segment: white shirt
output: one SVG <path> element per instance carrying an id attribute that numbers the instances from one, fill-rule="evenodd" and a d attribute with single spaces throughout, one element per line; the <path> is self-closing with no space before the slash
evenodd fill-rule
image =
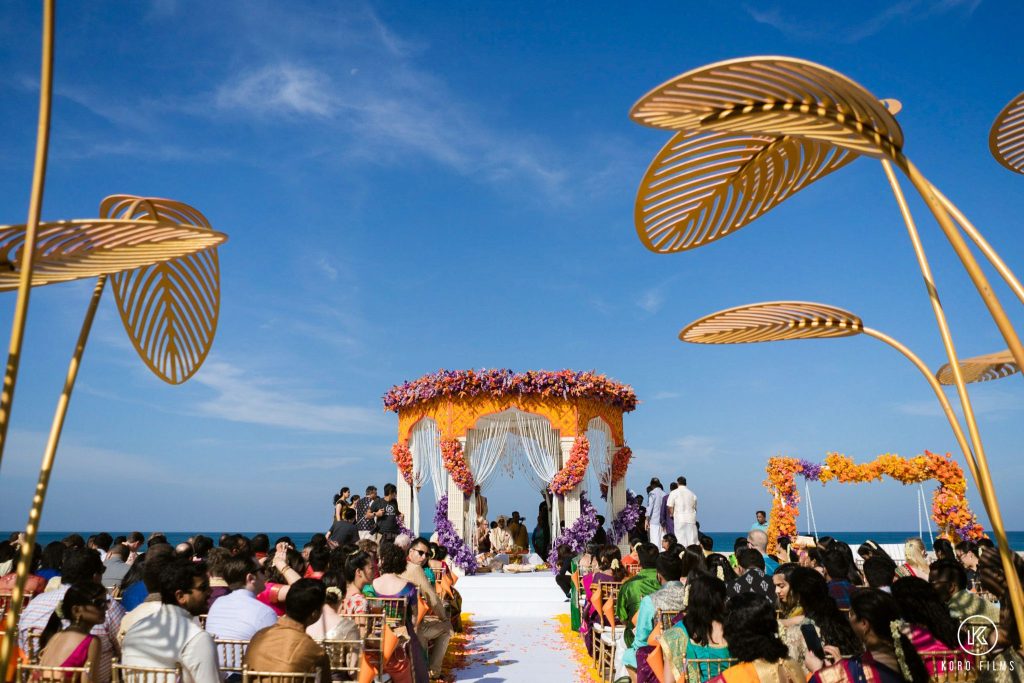
<path id="1" fill-rule="evenodd" d="M 161 599 L 159 593 L 149 594 L 145 600 L 125 615 L 121 621 L 120 627 L 117 633 L 117 643 L 122 644 L 128 631 L 136 622 L 157 612 L 162 605 Z"/>
<path id="2" fill-rule="evenodd" d="M 216 650 L 213 637 L 199 626 L 187 611 L 176 605 L 161 604 L 157 611 L 137 621 L 127 632 L 123 645 L 122 663 L 126 665 L 155 668 L 172 668 L 180 663 L 182 667 L 182 680 L 186 683 L 221 683 Z"/>
<path id="3" fill-rule="evenodd" d="M 216 639 L 239 640 L 249 640 L 258 631 L 277 623 L 277 615 L 273 609 L 257 599 L 249 589 L 241 588 L 217 599 L 209 611 L 206 623 L 206 631 Z"/>
<path id="4" fill-rule="evenodd" d="M 679 524 L 690 523 L 695 523 L 697 519 L 696 509 L 697 505 L 697 498 L 695 494 L 685 486 L 680 486 L 669 494 L 667 505 L 672 509 L 673 518 L 674 522 Z"/>
<path id="5" fill-rule="evenodd" d="M 30 629 L 44 629 L 51 616 L 69 588 L 69 585 L 60 585 L 57 589 L 38 595 L 31 600 L 21 615 L 18 623 L 19 643 L 24 650 L 27 646 L 27 634 Z M 101 683 L 111 680 L 111 666 L 112 658 L 116 651 L 114 637 L 126 612 L 118 601 L 108 600 L 104 623 L 94 627 L 90 632 L 100 639 L 101 651 L 97 681 Z M 64 620 L 63 627 L 69 625 L 70 621 Z"/>

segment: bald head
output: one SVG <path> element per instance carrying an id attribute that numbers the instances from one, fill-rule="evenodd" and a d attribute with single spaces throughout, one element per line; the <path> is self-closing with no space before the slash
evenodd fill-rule
<path id="1" fill-rule="evenodd" d="M 757 529 L 753 529 L 748 534 L 747 539 L 750 546 L 758 550 L 762 554 L 766 553 L 768 538 L 765 532 Z"/>

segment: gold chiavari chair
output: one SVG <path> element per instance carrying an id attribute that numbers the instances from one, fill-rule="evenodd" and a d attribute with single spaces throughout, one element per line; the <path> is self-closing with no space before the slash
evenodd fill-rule
<path id="1" fill-rule="evenodd" d="M 737 663 L 740 660 L 733 658 L 693 658 L 687 660 L 687 683 L 701 683 L 721 674 L 724 670 Z"/>
<path id="2" fill-rule="evenodd" d="M 26 641 L 25 654 L 28 658 L 30 663 L 35 665 L 39 663 L 41 648 L 41 642 L 42 630 L 33 628 L 26 631 Z"/>
<path id="3" fill-rule="evenodd" d="M 331 662 L 332 679 L 338 680 L 335 674 L 340 674 L 340 680 L 354 680 L 358 675 L 361 657 L 364 650 L 364 642 L 360 639 L 354 640 L 325 640 L 319 641 Z"/>
<path id="4" fill-rule="evenodd" d="M 616 605 L 622 582 L 595 582 L 592 588 L 602 608 L 598 623 L 594 626 L 594 651 L 598 666 L 598 671 L 603 680 L 611 681 L 614 675 L 617 638 L 623 633 L 623 627 L 613 618 L 609 621 L 603 613 L 603 607 L 610 601 L 611 605 Z"/>
<path id="5" fill-rule="evenodd" d="M 626 566 L 627 576 L 634 576 L 639 574 L 641 568 L 639 564 L 631 564 Z"/>
<path id="6" fill-rule="evenodd" d="M 122 664 L 115 661 L 112 666 L 113 678 L 113 683 L 177 683 L 181 677 L 181 669 L 180 665 L 173 668 L 143 667 Z"/>
<path id="7" fill-rule="evenodd" d="M 385 621 L 385 614 L 381 611 L 374 613 L 341 613 L 340 618 L 349 619 L 355 623 L 362 641 L 362 651 L 370 663 L 377 667 L 381 659 L 382 637 Z M 384 680 L 385 674 L 381 670 L 376 680 Z"/>
<path id="8" fill-rule="evenodd" d="M 208 614 L 201 614 L 196 617 L 201 628 L 205 630 L 208 616 Z"/>
<path id="9" fill-rule="evenodd" d="M 242 672 L 242 683 L 316 683 L 318 675 L 317 671 L 301 673 L 285 672 L 256 671 L 245 668 Z"/>
<path id="10" fill-rule="evenodd" d="M 33 683 L 37 681 L 52 681 L 62 683 L 83 683 L 84 678 L 89 675 L 89 669 L 85 667 L 62 667 L 42 666 L 35 664 L 18 663 L 16 679 L 17 683 Z"/>
<path id="11" fill-rule="evenodd" d="M 0 595 L 0 623 L 2 623 L 5 618 L 11 602 L 11 597 L 9 594 Z M 31 600 L 31 596 L 25 596 L 22 600 L 22 612 Z"/>
<path id="12" fill-rule="evenodd" d="M 679 615 L 683 612 L 676 610 L 659 610 L 658 614 L 658 618 L 660 621 L 663 632 L 671 627 L 677 622 Z"/>
<path id="13" fill-rule="evenodd" d="M 972 683 L 978 678 L 979 668 L 974 661 L 975 657 L 960 650 L 935 650 L 937 651 L 923 652 L 919 653 L 929 674 L 930 683 Z"/>
<path id="14" fill-rule="evenodd" d="M 214 639 L 217 652 L 219 665 L 222 672 L 233 673 L 240 673 L 244 665 L 244 657 L 250 641 L 246 640 Z"/>
<path id="15" fill-rule="evenodd" d="M 406 598 L 389 598 L 371 597 L 367 599 L 370 613 L 376 613 L 383 614 L 386 622 L 392 629 L 406 625 L 406 612 L 408 603 Z"/>

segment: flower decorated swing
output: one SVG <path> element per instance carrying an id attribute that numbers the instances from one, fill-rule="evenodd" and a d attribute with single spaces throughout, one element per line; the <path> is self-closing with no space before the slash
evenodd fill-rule
<path id="1" fill-rule="evenodd" d="M 983 531 L 966 499 L 966 482 L 961 467 L 949 456 L 927 452 L 909 459 L 893 454 L 883 454 L 870 462 L 858 464 L 844 454 L 832 453 L 827 455 L 823 464 L 795 458 L 778 456 L 769 459 L 763 484 L 772 496 L 773 501 L 768 533 L 769 539 L 769 552 L 776 552 L 779 537 L 796 537 L 800 497 L 796 476 L 805 478 L 805 487 L 811 482 L 865 483 L 879 480 L 887 476 L 906 485 L 919 484 L 934 479 L 938 484 L 932 495 L 931 517 L 938 527 L 942 536 L 952 540 L 976 540 L 982 537 Z M 805 488 L 810 503 L 809 488 Z M 808 510 L 813 519 L 813 507 Z"/>
<path id="2" fill-rule="evenodd" d="M 600 490 L 611 521 L 626 507 L 625 475 L 631 456 L 623 435 L 623 415 L 634 410 L 638 402 L 632 388 L 596 373 L 567 370 L 514 372 L 506 369 L 441 371 L 393 387 L 384 397 L 384 409 L 399 414 L 398 439 L 391 451 L 398 470 L 399 504 L 415 534 L 420 532 L 419 491 L 429 479 L 437 500 L 443 499 L 451 526 L 445 525 L 446 548 L 454 537 L 472 548 L 476 523 L 476 485 L 484 493 L 502 464 L 508 473 L 521 472 L 534 490 L 548 502 L 553 547 L 563 525 L 570 529 L 581 514 L 581 494 Z M 453 555 L 465 556 L 465 550 L 448 548 Z"/>

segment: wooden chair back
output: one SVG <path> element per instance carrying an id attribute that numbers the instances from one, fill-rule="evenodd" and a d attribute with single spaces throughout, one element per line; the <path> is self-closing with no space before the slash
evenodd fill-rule
<path id="1" fill-rule="evenodd" d="M 142 667 L 122 664 L 116 661 L 112 666 L 114 683 L 177 683 L 181 676 L 181 669 L 180 665 L 173 668 Z"/>
<path id="2" fill-rule="evenodd" d="M 675 624 L 682 612 L 677 610 L 659 610 L 659 618 L 663 632 L 664 631 L 670 628 Z"/>
<path id="3" fill-rule="evenodd" d="M 406 625 L 406 612 L 408 605 L 407 598 L 388 598 L 372 597 L 367 599 L 370 613 L 376 613 L 383 614 L 386 621 L 390 627 L 395 628 Z"/>
<path id="4" fill-rule="evenodd" d="M 617 603 L 618 597 L 623 582 L 605 582 L 601 581 L 593 584 L 592 591 L 597 597 L 597 600 L 602 607 L 599 617 L 602 623 L 613 625 L 615 621 L 614 607 Z M 611 606 L 610 615 L 608 608 L 609 602 Z"/>
<path id="5" fill-rule="evenodd" d="M 320 642 L 330 660 L 332 673 L 347 674 L 355 674 L 359 672 L 361 658 L 364 648 L 364 642 L 360 639 L 354 640 L 325 640 Z"/>
<path id="6" fill-rule="evenodd" d="M 42 629 L 31 628 L 26 633 L 26 639 L 25 654 L 31 664 L 38 664 L 40 659 Z"/>
<path id="7" fill-rule="evenodd" d="M 241 672 L 244 666 L 244 660 L 246 651 L 250 641 L 246 640 L 214 639 L 217 651 L 219 666 L 222 672 Z"/>
<path id="8" fill-rule="evenodd" d="M 971 683 L 978 678 L 979 668 L 974 661 L 975 657 L 961 650 L 938 650 L 919 653 L 929 674 L 929 683 Z"/>
<path id="9" fill-rule="evenodd" d="M 242 672 L 242 683 L 317 683 L 318 672 L 314 671 L 302 673 L 286 672 L 256 671 L 245 668 Z"/>
<path id="10" fill-rule="evenodd" d="M 687 660 L 687 683 L 701 683 L 717 676 L 725 670 L 740 660 L 733 658 L 693 658 Z"/>
<path id="11" fill-rule="evenodd" d="M 52 681 L 62 683 L 82 683 L 89 674 L 89 669 L 85 667 L 62 667 L 42 666 L 35 664 L 18 663 L 16 679 L 17 683 L 33 683 L 39 681 Z"/>

